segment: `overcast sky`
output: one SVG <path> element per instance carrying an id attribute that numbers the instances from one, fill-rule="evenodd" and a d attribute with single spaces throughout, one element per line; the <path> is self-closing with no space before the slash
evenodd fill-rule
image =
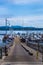
<path id="1" fill-rule="evenodd" d="M 12 24 L 10 25 L 15 25 L 28 26 L 39 27 L 43 27 L 43 0 L 0 0 L 0 25 L 5 25 L 5 19 L 6 17 L 8 19 L 8 23 Z"/>

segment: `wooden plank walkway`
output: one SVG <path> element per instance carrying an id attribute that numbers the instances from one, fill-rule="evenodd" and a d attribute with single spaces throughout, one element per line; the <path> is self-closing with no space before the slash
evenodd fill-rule
<path id="1" fill-rule="evenodd" d="M 29 53 L 25 51 L 23 47 L 22 47 L 20 42 L 18 38 L 15 38 L 13 47 L 11 49 L 9 52 L 9 55 L 6 57 L 5 58 L 2 64 L 0 65 L 8 65 L 6 64 L 11 65 L 31 65 L 33 63 L 34 64 L 35 63 L 39 63 L 39 64 L 42 63 L 36 60 L 38 59 L 35 59 L 35 57 L 28 54 Z M 37 65 L 38 64 L 36 64 L 36 65 Z M 41 65 L 42 65 L 43 64 L 41 64 Z"/>

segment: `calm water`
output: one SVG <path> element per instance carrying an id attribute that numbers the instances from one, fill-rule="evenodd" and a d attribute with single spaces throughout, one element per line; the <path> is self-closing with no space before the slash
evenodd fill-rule
<path id="1" fill-rule="evenodd" d="M 22 33 L 28 33 L 26 32 L 30 33 L 34 33 L 32 32 L 37 33 L 43 33 L 43 31 L 7 31 L 7 34 L 14 34 L 19 32 Z M 1 41 L 4 35 L 1 35 L 2 34 L 6 34 L 6 31 L 0 31 L 0 42 Z"/>
<path id="2" fill-rule="evenodd" d="M 32 32 L 37 33 L 43 33 L 43 31 L 12 31 L 7 31 L 7 34 L 14 34 L 19 32 L 22 33 L 27 33 L 28 32 L 28 35 L 30 33 L 34 33 Z M 4 35 L 1 35 L 2 34 L 6 34 L 6 31 L 0 31 L 0 35 L 0 39 L 3 38 Z"/>

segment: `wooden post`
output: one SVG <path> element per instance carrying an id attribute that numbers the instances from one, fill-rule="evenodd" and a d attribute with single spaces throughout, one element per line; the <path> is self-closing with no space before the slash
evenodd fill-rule
<path id="1" fill-rule="evenodd" d="M 38 44 L 38 48 L 36 54 L 36 59 L 38 59 L 39 53 L 39 41 Z"/>
<path id="2" fill-rule="evenodd" d="M 43 45 L 41 46 L 42 50 L 42 63 L 43 61 Z M 42 35 L 42 41 L 43 39 L 43 33 Z"/>
<path id="3" fill-rule="evenodd" d="M 6 45 L 5 48 L 5 56 L 8 56 L 8 50 Z"/>
<path id="4" fill-rule="evenodd" d="M 0 59 L 2 59 L 2 48 L 0 48 Z"/>

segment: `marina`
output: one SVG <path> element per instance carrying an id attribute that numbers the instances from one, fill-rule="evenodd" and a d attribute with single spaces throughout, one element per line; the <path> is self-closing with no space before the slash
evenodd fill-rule
<path id="1" fill-rule="evenodd" d="M 10 32 L 9 35 L 7 31 L 7 34 L 4 35 L 0 35 L 0 37 L 2 36 L 2 38 L 0 38 L 0 55 L 0 60 L 4 60 L 2 62 L 4 63 L 4 61 L 6 65 L 7 62 L 12 62 L 16 63 L 14 62 L 18 63 L 16 62 L 26 63 L 24 62 L 29 63 L 27 62 L 35 63 L 33 62 L 37 63 L 41 62 L 40 63 L 42 62 L 43 64 L 43 57 L 42 59 L 43 53 L 43 36 L 42 38 L 43 34 L 42 33 L 38 33 L 38 34 L 34 32 L 33 34 L 33 32 L 31 33 L 26 34 L 28 33 L 26 32 L 22 33 L 24 32 L 21 33 L 19 30 L 19 32 L 15 31 L 17 32 L 13 31 L 12 30 L 12 35 Z M 37 57 L 37 53 L 38 51 L 38 55 Z M 35 53 L 35 54 L 34 55 L 34 53 Z M 4 56 L 4 59 L 3 58 Z"/>
<path id="2" fill-rule="evenodd" d="M 0 65 L 43 65 L 43 0 L 0 0 Z"/>
<path id="3" fill-rule="evenodd" d="M 37 36 L 37 34 L 30 33 L 32 34 L 30 35 L 29 33 L 28 37 L 25 33 L 24 33 L 20 34 L 21 35 L 15 34 L 17 35 L 12 37 L 12 36 L 9 35 L 9 38 L 5 40 L 7 41 L 5 42 L 4 43 L 2 39 L 0 42 L 0 47 L 2 47 L 2 48 L 6 46 L 10 47 L 11 46 L 13 45 L 13 37 L 14 37 L 19 36 L 22 43 L 24 43 L 28 46 L 36 50 L 37 50 L 42 53 L 43 41 L 42 34 L 41 34 Z M 38 47 L 38 43 L 39 45 L 39 50 Z M 4 34 L 3 38 L 5 36 Z M 39 38 L 39 36 L 40 36 L 40 37 Z"/>

